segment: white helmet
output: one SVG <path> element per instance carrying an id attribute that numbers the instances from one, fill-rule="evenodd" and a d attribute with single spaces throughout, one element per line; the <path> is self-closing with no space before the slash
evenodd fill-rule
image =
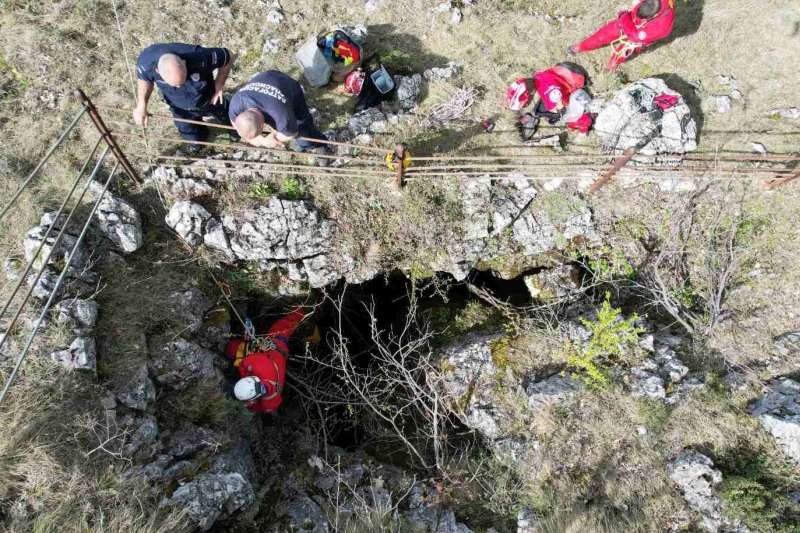
<path id="1" fill-rule="evenodd" d="M 255 376 L 250 376 L 241 379 L 234 385 L 234 394 L 237 399 L 243 401 L 248 401 L 256 399 L 266 394 L 267 390 L 265 385 Z"/>

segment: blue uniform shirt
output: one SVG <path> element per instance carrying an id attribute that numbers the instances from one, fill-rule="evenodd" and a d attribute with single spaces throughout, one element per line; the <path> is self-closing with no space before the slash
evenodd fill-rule
<path id="1" fill-rule="evenodd" d="M 302 88 L 298 82 L 289 76 L 278 71 L 266 71 L 255 76 L 234 94 L 230 105 L 229 114 L 232 124 L 239 114 L 252 108 L 258 108 L 264 117 L 265 123 L 278 132 L 287 136 L 293 136 L 298 134 L 298 115 L 303 118 L 305 106 L 305 99 Z"/>
<path id="2" fill-rule="evenodd" d="M 138 79 L 156 84 L 169 104 L 181 109 L 193 110 L 205 107 L 211 103 L 215 90 L 213 71 L 228 64 L 231 59 L 231 52 L 225 48 L 204 48 L 199 46 L 179 43 L 155 44 L 144 49 L 139 56 L 137 62 L 137 75 Z M 156 71 L 159 59 L 162 55 L 168 53 L 175 54 L 186 62 L 187 72 L 187 80 L 181 87 L 173 87 L 168 85 Z"/>

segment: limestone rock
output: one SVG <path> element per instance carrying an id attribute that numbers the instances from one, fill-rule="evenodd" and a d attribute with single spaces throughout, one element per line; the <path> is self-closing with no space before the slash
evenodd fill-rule
<path id="1" fill-rule="evenodd" d="M 141 218 L 135 208 L 129 203 L 106 191 L 103 195 L 96 214 L 103 234 L 125 253 L 131 253 L 141 248 L 143 241 Z M 97 197 L 103 192 L 103 186 L 99 183 L 93 182 L 90 187 L 93 194 Z"/>
<path id="2" fill-rule="evenodd" d="M 54 293 L 59 278 L 59 274 L 49 268 L 42 273 L 33 290 L 32 295 L 35 299 L 42 300 L 47 300 Z M 58 299 L 62 295 L 66 288 L 63 282 L 55 293 L 55 299 Z M 36 273 L 29 275 L 26 282 L 29 287 L 33 284 L 36 277 Z"/>
<path id="3" fill-rule="evenodd" d="M 572 298 L 580 293 L 580 282 L 579 273 L 575 267 L 568 265 L 562 265 L 555 268 L 546 270 L 524 277 L 524 280 L 529 292 L 532 297 L 545 300 L 563 300 Z"/>
<path id="4" fill-rule="evenodd" d="M 704 530 L 710 533 L 716 533 L 722 524 L 722 505 L 717 492 L 722 482 L 722 473 L 715 468 L 710 458 L 698 452 L 688 450 L 678 454 L 668 465 L 668 472 L 680 489 L 685 499 L 691 508 L 699 512 L 703 517 L 701 525 Z"/>
<path id="5" fill-rule="evenodd" d="M 198 427 L 190 423 L 188 423 L 177 432 L 170 437 L 167 453 L 171 456 L 177 458 L 181 458 L 193 455 L 203 448 L 209 449 L 213 449 L 216 444 L 216 434 L 212 429 Z"/>
<path id="6" fill-rule="evenodd" d="M 375 132 L 376 129 L 381 129 L 385 128 L 386 122 L 386 116 L 378 109 L 373 107 L 356 114 L 348 120 L 348 128 L 351 133 L 356 136 L 370 132 Z"/>
<path id="7" fill-rule="evenodd" d="M 176 197 L 182 200 L 192 200 L 196 198 L 212 195 L 215 189 L 203 179 L 189 178 L 180 178 L 170 186 L 170 192 Z"/>
<path id="8" fill-rule="evenodd" d="M 165 498 L 160 502 L 159 506 L 180 506 L 185 510 L 186 514 L 201 530 L 205 531 L 211 528 L 215 521 L 229 517 L 238 510 L 248 507 L 255 501 L 255 495 L 249 482 L 240 473 L 203 473 L 192 481 L 178 488 L 169 499 Z"/>
<path id="9" fill-rule="evenodd" d="M 173 318 L 178 322 L 180 330 L 190 335 L 196 333 L 201 327 L 205 313 L 212 307 L 212 303 L 209 299 L 203 292 L 196 288 L 191 288 L 186 290 L 178 291 L 171 293 L 167 298 L 167 305 Z"/>
<path id="10" fill-rule="evenodd" d="M 35 227 L 28 231 L 23 242 L 24 253 L 26 262 L 30 263 L 40 245 L 44 244 L 41 250 L 33 263 L 34 272 L 41 268 L 49 254 L 48 264 L 61 271 L 58 265 L 65 263 L 71 254 L 72 260 L 66 276 L 80 279 L 88 267 L 88 255 L 82 243 L 72 252 L 77 243 L 77 236 L 65 232 L 56 244 L 56 240 L 60 227 L 53 229 L 48 236 L 49 222 Z"/>
<path id="11" fill-rule="evenodd" d="M 59 350 L 51 353 L 51 359 L 56 363 L 70 369 L 85 370 L 96 372 L 97 357 L 95 337 L 77 337 L 67 349 Z"/>
<path id="12" fill-rule="evenodd" d="M 783 119 L 788 120 L 797 120 L 800 116 L 800 109 L 796 108 L 777 108 L 770 111 L 769 116 L 777 116 Z"/>
<path id="13" fill-rule="evenodd" d="M 229 240 L 221 222 L 214 218 L 210 218 L 206 224 L 205 232 L 203 236 L 203 243 L 210 248 L 224 253 L 231 262 L 237 258 L 231 248 Z"/>
<path id="14" fill-rule="evenodd" d="M 140 365 L 125 376 L 123 383 L 118 390 L 117 397 L 122 404 L 132 409 L 142 411 L 146 410 L 149 403 L 155 401 L 156 397 L 156 389 L 148 373 L 147 365 Z"/>
<path id="15" fill-rule="evenodd" d="M 20 278 L 25 267 L 25 263 L 21 257 L 14 256 L 4 260 L 3 267 L 7 280 L 12 281 L 16 281 Z"/>
<path id="16" fill-rule="evenodd" d="M 551 405 L 562 403 L 572 397 L 579 392 L 580 388 L 579 382 L 568 375 L 563 375 L 555 374 L 543 380 L 529 383 L 525 391 L 528 398 L 528 407 L 534 410 L 539 410 Z"/>
<path id="17" fill-rule="evenodd" d="M 291 530 L 300 533 L 328 533 L 328 526 L 326 514 L 315 501 L 310 498 L 308 494 L 304 492 L 300 492 L 286 505 L 281 514 L 289 517 L 289 526 Z"/>
<path id="18" fill-rule="evenodd" d="M 366 0 L 365 4 L 364 2 L 364 7 L 365 11 L 369 12 L 373 11 L 378 8 L 381 2 L 381 0 Z"/>
<path id="19" fill-rule="evenodd" d="M 493 382 L 499 370 L 494 364 L 492 358 L 492 345 L 504 336 L 501 331 L 472 332 L 459 340 L 441 349 L 440 358 L 444 376 L 444 389 L 450 402 L 464 406 L 463 422 L 468 426 L 478 431 L 485 437 L 491 440 L 501 436 L 501 431 L 493 409 Z"/>
<path id="20" fill-rule="evenodd" d="M 610 152 L 620 154 L 630 147 L 635 147 L 638 153 L 648 155 L 665 154 L 681 154 L 695 150 L 697 146 L 696 140 L 697 134 L 695 122 L 691 117 L 689 108 L 680 94 L 670 89 L 664 81 L 654 78 L 646 78 L 629 85 L 617 93 L 612 100 L 603 107 L 595 122 L 595 130 L 600 137 L 604 148 Z M 674 106 L 666 110 L 661 110 L 654 102 L 654 98 L 661 94 L 666 94 L 682 98 Z"/>
<path id="21" fill-rule="evenodd" d="M 449 79 L 457 76 L 460 72 L 460 65 L 454 62 L 449 62 L 445 67 L 434 67 L 424 71 L 422 76 L 428 81 L 445 79 Z"/>
<path id="22" fill-rule="evenodd" d="M 152 415 L 148 415 L 138 420 L 138 425 L 132 434 L 129 441 L 123 448 L 122 452 L 124 456 L 129 457 L 136 453 L 144 446 L 148 446 L 154 443 L 158 436 L 158 425 L 156 419 Z"/>
<path id="23" fill-rule="evenodd" d="M 462 12 L 460 8 L 457 7 L 452 9 L 451 14 L 450 23 L 453 25 L 458 25 L 462 22 L 463 16 Z"/>
<path id="24" fill-rule="evenodd" d="M 410 110 L 418 106 L 416 99 L 419 95 L 421 91 L 422 76 L 419 73 L 412 76 L 394 76 L 394 81 L 396 89 L 396 97 L 402 109 L 406 110 Z"/>
<path id="25" fill-rule="evenodd" d="M 198 204 L 188 201 L 180 201 L 173 205 L 165 219 L 168 226 L 175 230 L 182 239 L 188 244 L 193 247 L 199 245 L 203 239 L 203 230 L 205 221 L 212 217 L 207 210 Z"/>
<path id="26" fill-rule="evenodd" d="M 712 104 L 716 113 L 729 113 L 732 109 L 732 102 L 730 96 L 720 95 L 722 96 L 712 96 Z"/>
<path id="27" fill-rule="evenodd" d="M 800 353 L 800 331 L 795 332 L 787 332 L 775 337 L 773 343 L 777 351 L 780 355 L 785 357 L 793 353 Z"/>
<path id="28" fill-rule="evenodd" d="M 183 390 L 192 382 L 202 378 L 214 378 L 214 353 L 181 338 L 163 345 L 151 358 L 148 363 L 148 368 L 152 377 L 160 384 L 176 390 Z"/>
<path id="29" fill-rule="evenodd" d="M 55 306 L 56 318 L 56 322 L 71 329 L 74 334 L 81 336 L 90 335 L 97 321 L 100 305 L 97 301 L 74 298 L 61 301 Z"/>
<path id="30" fill-rule="evenodd" d="M 762 427 L 774 437 L 780 449 L 789 456 L 796 465 L 800 466 L 800 383 L 791 379 L 784 377 L 771 380 L 765 384 L 761 396 L 750 406 L 749 411 L 751 415 L 757 417 Z"/>
<path id="31" fill-rule="evenodd" d="M 265 41 L 262 51 L 263 55 L 274 55 L 280 52 L 280 40 L 276 39 L 270 39 Z"/>

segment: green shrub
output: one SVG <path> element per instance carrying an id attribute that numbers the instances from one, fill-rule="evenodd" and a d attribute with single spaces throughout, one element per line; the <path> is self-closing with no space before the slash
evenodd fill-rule
<path id="1" fill-rule="evenodd" d="M 615 366 L 622 361 L 626 345 L 633 345 L 644 330 L 634 326 L 634 322 L 638 319 L 638 315 L 634 314 L 626 319 L 621 318 L 621 309 L 613 308 L 609 302 L 610 294 L 606 293 L 604 301 L 595 321 L 581 320 L 584 325 L 589 328 L 592 334 L 591 338 L 584 344 L 567 341 L 564 353 L 561 357 L 569 367 L 575 370 L 573 377 L 583 377 L 587 384 L 593 387 L 602 389 L 608 385 L 608 367 Z"/>
<path id="2" fill-rule="evenodd" d="M 281 184 L 281 194 L 285 199 L 292 200 L 297 200 L 307 196 L 307 188 L 304 182 L 302 182 L 298 177 L 288 176 L 282 179 Z"/>
<path id="3" fill-rule="evenodd" d="M 249 191 L 248 196 L 253 199 L 265 201 L 275 195 L 278 191 L 271 183 L 263 182 L 252 183 Z"/>
<path id="4" fill-rule="evenodd" d="M 788 499 L 785 494 L 793 489 L 785 483 L 793 478 L 792 467 L 783 461 L 775 461 L 763 450 L 744 445 L 726 451 L 714 459 L 723 474 L 723 486 L 721 494 L 726 516 L 740 520 L 754 532 L 765 533 L 792 533 L 800 531 L 800 506 Z"/>

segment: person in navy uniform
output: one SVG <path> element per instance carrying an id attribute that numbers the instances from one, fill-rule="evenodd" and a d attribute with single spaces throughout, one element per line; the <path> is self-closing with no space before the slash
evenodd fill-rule
<path id="1" fill-rule="evenodd" d="M 253 146 L 268 148 L 273 148 L 293 140 L 293 150 L 303 152 L 312 150 L 319 155 L 325 155 L 327 151 L 324 144 L 302 139 L 301 138 L 326 140 L 325 136 L 315 126 L 307 105 L 302 87 L 296 80 L 279 71 L 271 70 L 256 75 L 235 93 L 231 100 L 229 113 L 230 119 L 242 139 Z M 330 159 L 317 157 L 318 166 L 327 166 Z M 269 125 L 272 130 L 268 135 L 262 135 L 264 123 Z"/>
<path id="2" fill-rule="evenodd" d="M 133 113 L 134 122 L 141 126 L 147 126 L 147 104 L 156 84 L 163 98 L 169 104 L 173 117 L 200 121 L 204 117 L 212 117 L 222 124 L 230 125 L 228 114 L 229 103 L 224 99 L 224 86 L 234 62 L 234 55 L 228 48 L 206 48 L 190 44 L 170 43 L 166 44 L 153 44 L 142 51 L 137 60 L 137 106 Z M 204 141 L 208 135 L 208 127 L 182 122 L 174 122 L 183 139 L 190 141 Z M 189 144 L 188 151 L 193 152 L 199 149 L 199 145 Z M 232 140 L 238 140 L 238 135 L 232 132 Z M 217 70 L 216 79 L 212 73 Z"/>

